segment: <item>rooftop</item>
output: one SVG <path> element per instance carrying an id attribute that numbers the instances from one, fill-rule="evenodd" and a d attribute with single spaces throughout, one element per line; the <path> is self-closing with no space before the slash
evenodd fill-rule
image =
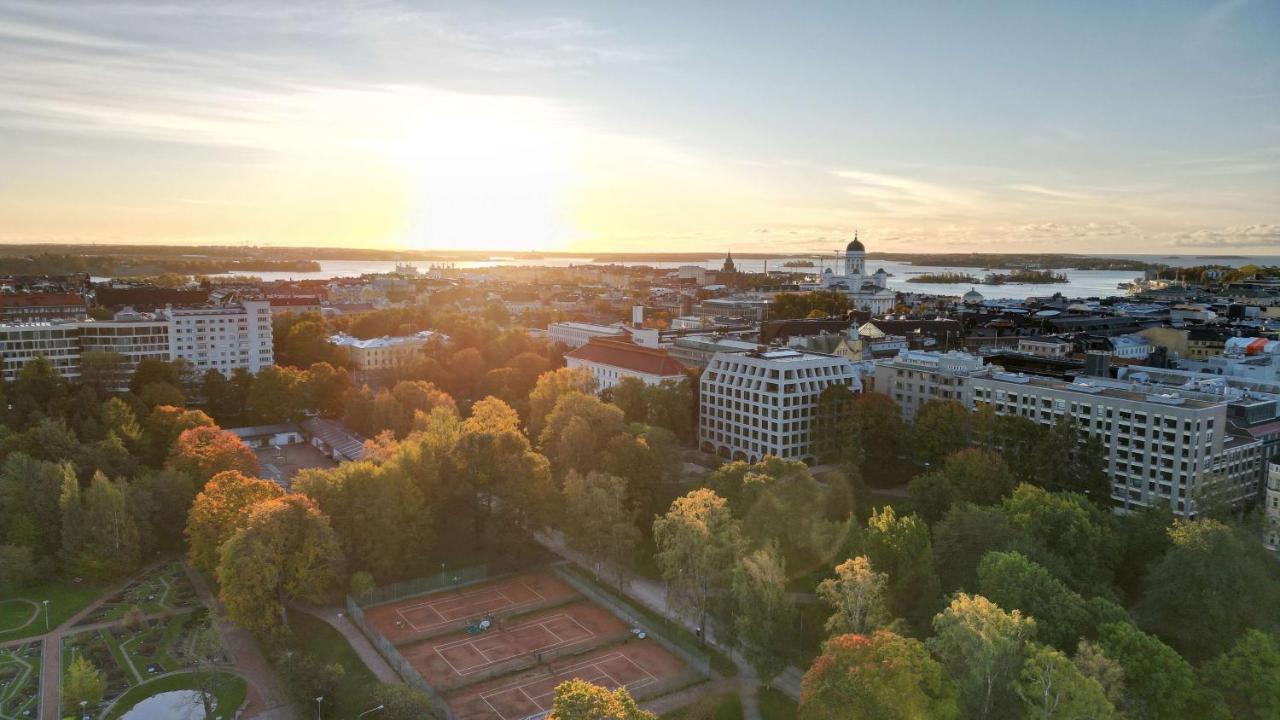
<path id="1" fill-rule="evenodd" d="M 567 353 L 565 357 L 621 368 L 635 372 L 663 377 L 683 375 L 684 366 L 670 357 L 665 350 L 637 345 L 629 341 L 617 340 L 596 337 L 589 340 L 586 344 Z"/>

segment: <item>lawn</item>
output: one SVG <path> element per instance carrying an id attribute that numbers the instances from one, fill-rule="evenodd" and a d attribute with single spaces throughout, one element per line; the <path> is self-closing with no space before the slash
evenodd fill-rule
<path id="1" fill-rule="evenodd" d="M 106 715 L 106 720 L 115 720 L 127 712 L 144 699 L 165 692 L 198 689 L 195 673 L 181 672 L 163 676 L 133 687 L 119 698 Z M 224 681 L 221 688 L 216 693 L 216 707 L 223 717 L 231 717 L 244 702 L 247 694 L 247 685 L 243 678 L 233 673 L 219 673 Z"/>
<path id="2" fill-rule="evenodd" d="M 296 641 L 296 650 L 312 656 L 325 665 L 336 663 L 344 667 L 344 673 L 333 698 L 334 705 L 330 706 L 330 698 L 324 699 L 325 715 L 330 715 L 330 710 L 336 710 L 335 717 L 348 717 L 366 709 L 369 693 L 379 682 L 341 634 L 323 620 L 304 613 L 295 611 L 289 614 L 289 623 Z"/>
<path id="3" fill-rule="evenodd" d="M 0 630 L 7 631 L 17 630 L 37 617 L 41 608 L 38 604 L 34 605 L 26 600 L 12 599 L 8 600 L 0 600 Z"/>
<path id="4" fill-rule="evenodd" d="M 49 600 L 48 611 L 50 627 L 55 627 L 65 621 L 91 603 L 101 594 L 102 587 L 86 580 L 78 583 L 71 580 L 62 580 L 27 588 L 14 594 L 14 598 L 28 599 L 40 605 L 43 600 Z M 22 628 L 0 632 L 0 642 L 18 639 L 46 633 L 43 605 L 39 616 L 33 623 Z M 5 623 L 0 620 L 0 627 L 7 627 Z M 13 605 L 5 602 L 6 606 Z"/>
<path id="5" fill-rule="evenodd" d="M 788 696 L 775 689 L 762 687 L 757 694 L 762 720 L 794 720 L 797 716 L 798 704 Z"/>
<path id="6" fill-rule="evenodd" d="M 39 674 L 42 647 L 40 641 L 32 641 L 19 646 L 0 650 L 0 720 L 35 718 L 39 716 L 39 693 L 40 681 Z"/>
<path id="7" fill-rule="evenodd" d="M 733 692 L 706 696 L 685 707 L 662 716 L 663 720 L 742 720 L 743 715 L 740 698 Z"/>

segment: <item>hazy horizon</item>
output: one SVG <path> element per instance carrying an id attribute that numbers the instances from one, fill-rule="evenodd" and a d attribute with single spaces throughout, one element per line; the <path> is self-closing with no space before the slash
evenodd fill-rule
<path id="1" fill-rule="evenodd" d="M 600 253 L 720 252 L 797 254 L 829 252 L 857 231 L 871 252 L 975 252 L 1180 255 L 1280 254 L 1280 47 L 1274 40 L 1280 5 L 1264 2 L 1089 4 L 1028 3 L 994 9 L 931 2 L 912 6 L 826 3 L 789 7 L 747 2 L 729 8 L 684 4 L 356 2 L 229 2 L 216 4 L 0 0 L 0 242 L 345 247 L 387 250 Z"/>

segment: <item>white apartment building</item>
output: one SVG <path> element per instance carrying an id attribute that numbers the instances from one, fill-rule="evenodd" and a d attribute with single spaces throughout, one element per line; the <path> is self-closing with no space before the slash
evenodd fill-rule
<path id="1" fill-rule="evenodd" d="M 586 344 L 593 337 L 620 337 L 626 334 L 624 329 L 618 326 L 593 324 L 576 322 L 560 322 L 548 324 L 547 333 L 548 340 L 552 343 L 562 343 L 572 348 L 576 348 Z"/>
<path id="2" fill-rule="evenodd" d="M 246 300 L 237 304 L 216 306 L 185 308 L 167 308 L 157 312 L 158 316 L 168 321 L 170 342 L 170 360 L 183 359 L 200 375 L 214 368 L 229 377 L 236 368 L 244 368 L 253 374 L 274 364 L 271 308 L 268 300 Z"/>
<path id="3" fill-rule="evenodd" d="M 79 348 L 81 353 L 92 352 L 112 352 L 123 358 L 121 389 L 125 386 L 140 362 L 145 359 L 170 360 L 169 321 L 148 313 L 138 313 L 129 308 L 115 314 L 112 320 L 83 322 L 79 324 Z"/>
<path id="4" fill-rule="evenodd" d="M 1174 513 L 1185 516 L 1196 513 L 1192 498 L 1199 480 L 1206 473 L 1223 473 L 1233 491 L 1232 502 L 1257 497 L 1258 464 L 1261 460 L 1261 443 L 1227 436 L 1227 402 L 1223 397 L 1198 392 L 1097 378 L 1079 379 L 1074 382 L 993 371 L 988 375 L 970 377 L 974 406 L 989 405 L 999 415 L 1021 415 L 1042 424 L 1051 424 L 1065 416 L 1082 431 L 1102 440 L 1107 450 L 1106 466 L 1113 481 L 1112 498 L 1117 507 L 1125 509 L 1168 504 Z"/>
<path id="5" fill-rule="evenodd" d="M 79 322 L 31 322 L 0 325 L 0 360 L 4 381 L 13 381 L 24 366 L 39 357 L 44 356 L 60 376 L 68 378 L 78 378 L 80 373 Z"/>
<path id="6" fill-rule="evenodd" d="M 954 400 L 969 408 L 973 406 L 970 377 L 989 373 L 981 357 L 960 351 L 952 351 L 944 353 L 902 350 L 894 357 L 876 361 L 874 391 L 888 395 L 899 405 L 904 421 L 911 422 L 924 403 L 935 400 Z"/>
<path id="7" fill-rule="evenodd" d="M 812 433 L 815 427 L 819 396 L 827 387 L 837 384 L 847 385 L 854 393 L 862 390 L 858 369 L 847 359 L 830 355 L 786 349 L 757 352 L 717 353 L 712 357 L 702 375 L 699 389 L 700 417 L 699 440 L 703 450 L 726 458 L 756 462 L 767 456 L 815 462 Z"/>
<path id="8" fill-rule="evenodd" d="M 385 370 L 405 366 L 424 358 L 423 352 L 426 345 L 436 333 L 426 330 L 411 335 L 401 336 L 385 336 L 364 340 L 342 333 L 331 336 L 328 341 L 333 345 L 348 348 L 349 357 L 355 370 Z"/>
<path id="9" fill-rule="evenodd" d="M 1265 516 L 1263 530 L 1263 540 L 1266 547 L 1273 551 L 1280 552 L 1280 462 L 1273 461 L 1268 464 L 1264 500 Z"/>
<path id="10" fill-rule="evenodd" d="M 665 349 L 641 345 L 630 341 L 601 338 L 592 338 L 588 343 L 565 354 L 566 367 L 571 368 L 583 367 L 590 371 L 597 382 L 598 391 L 603 391 L 613 387 L 624 378 L 629 377 L 637 379 L 648 385 L 655 385 L 665 381 L 678 381 L 684 378 L 684 367 L 668 355 Z"/>

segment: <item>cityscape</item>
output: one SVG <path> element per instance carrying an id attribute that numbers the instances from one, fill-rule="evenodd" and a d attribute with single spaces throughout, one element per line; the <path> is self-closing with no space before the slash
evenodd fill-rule
<path id="1" fill-rule="evenodd" d="M 1280 52 L 1280 6 L 1263 2 L 1075 7 L 1036 3 L 1000 8 L 933 3 L 757 5 L 413 2 L 51 3 L 0 0 L 0 476 L 0 720 L 1068 720 L 1280 717 Z"/>

